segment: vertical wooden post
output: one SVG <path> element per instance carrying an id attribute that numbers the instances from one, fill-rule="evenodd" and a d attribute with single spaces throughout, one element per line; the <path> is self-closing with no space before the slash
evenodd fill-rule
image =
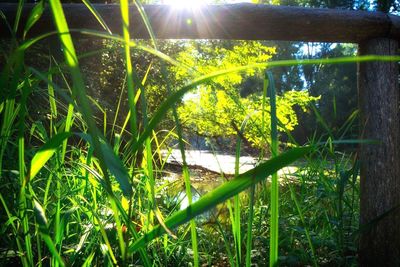
<path id="1" fill-rule="evenodd" d="M 361 169 L 360 194 L 360 228 L 361 232 L 359 252 L 360 266 L 400 266 L 400 208 L 400 167 L 399 90 L 398 80 L 399 72 L 398 62 L 370 62 L 359 64 L 358 82 L 359 104 L 361 115 L 361 138 L 379 140 L 380 144 L 362 144 L 360 150 Z M 373 54 L 382 55 L 396 55 L 398 48 L 398 42 L 387 38 L 380 38 L 366 41 L 359 44 L 359 55 Z"/>

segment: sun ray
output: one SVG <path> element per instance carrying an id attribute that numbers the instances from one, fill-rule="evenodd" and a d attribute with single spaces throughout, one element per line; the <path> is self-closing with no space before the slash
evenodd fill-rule
<path id="1" fill-rule="evenodd" d="M 196 9 L 201 7 L 203 5 L 210 4 L 213 2 L 210 0 L 165 0 L 161 3 L 173 6 L 174 8 L 185 9 Z"/>

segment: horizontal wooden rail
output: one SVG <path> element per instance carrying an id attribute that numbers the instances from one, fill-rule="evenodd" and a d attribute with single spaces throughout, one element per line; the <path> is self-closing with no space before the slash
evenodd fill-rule
<path id="1" fill-rule="evenodd" d="M 175 8 L 171 6 L 161 5 L 145 5 L 145 9 L 157 38 L 164 39 L 227 39 L 250 40 L 281 40 L 327 42 L 343 42 L 358 43 L 362 41 L 380 37 L 395 39 L 400 39 L 400 17 L 377 12 L 356 11 L 328 9 L 318 9 L 278 6 L 246 4 L 232 4 L 230 5 L 209 5 L 196 9 Z M 99 30 L 103 30 L 95 18 L 83 4 L 63 4 L 64 9 L 70 28 L 83 28 Z M 112 31 L 120 34 L 122 26 L 119 5 L 94 4 L 94 6 Z M 148 38 L 149 35 L 135 6 L 131 6 L 131 34 L 136 38 Z M 36 35 L 54 30 L 52 16 L 48 7 L 40 19 L 30 32 L 30 36 Z M 0 4 L 0 9 L 5 15 L 8 21 L 12 26 L 16 12 L 16 4 Z M 0 37 L 9 37 L 10 33 L 3 19 L 0 19 Z M 27 3 L 23 11 L 20 26 L 24 24 L 33 5 Z"/>

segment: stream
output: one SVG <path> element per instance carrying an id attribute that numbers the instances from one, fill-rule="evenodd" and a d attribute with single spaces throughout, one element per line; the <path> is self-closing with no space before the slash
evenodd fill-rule
<path id="1" fill-rule="evenodd" d="M 185 153 L 187 163 L 189 167 L 190 173 L 192 200 L 193 202 L 197 201 L 200 197 L 214 189 L 229 179 L 233 178 L 235 167 L 235 155 L 223 154 L 216 154 L 210 151 L 200 150 L 190 150 Z M 171 212 L 184 209 L 189 205 L 185 189 L 184 179 L 180 170 L 170 170 L 165 172 L 163 177 L 157 181 L 158 192 L 156 196 L 159 205 Z M 162 151 L 162 156 L 167 159 L 167 163 L 177 166 L 182 166 L 182 159 L 180 151 L 177 149 L 167 151 Z M 249 156 L 240 156 L 239 173 L 242 173 L 255 167 L 257 163 L 257 159 Z M 212 220 L 214 216 L 222 213 L 226 213 L 226 206 L 222 204 L 200 216 L 196 219 L 201 221 Z M 295 172 L 297 168 L 292 166 L 288 166 L 277 173 L 281 175 Z M 222 171 L 223 175 L 220 174 Z"/>

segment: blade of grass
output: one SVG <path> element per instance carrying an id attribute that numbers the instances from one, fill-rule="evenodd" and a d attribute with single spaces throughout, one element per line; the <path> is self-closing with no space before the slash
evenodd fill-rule
<path id="1" fill-rule="evenodd" d="M 102 221 L 99 217 L 96 211 L 97 210 L 98 210 L 94 204 L 94 208 L 90 210 L 90 211 L 93 216 L 93 224 L 98 226 L 99 228 L 100 233 L 103 239 L 103 240 L 107 247 L 107 251 L 113 263 L 113 264 L 117 265 L 118 262 L 115 256 L 110 242 L 105 229 L 103 225 Z M 78 196 L 79 200 L 80 200 L 88 204 L 90 203 L 82 196 Z M 77 206 L 79 206 L 80 205 L 73 200 L 70 200 Z M 102 179 L 101 178 L 100 174 L 95 178 L 100 179 Z M 93 171 L 92 174 L 96 175 Z M 89 204 L 88 207 L 92 207 Z"/>
<path id="2" fill-rule="evenodd" d="M 135 94 L 135 85 L 133 79 L 133 71 L 131 59 L 130 48 L 129 18 L 129 7 L 128 0 L 120 0 L 120 4 L 122 21 L 123 35 L 125 51 L 125 65 L 127 73 L 127 81 L 128 99 L 130 114 L 131 112 L 130 119 L 130 123 L 132 135 L 134 140 L 135 140 L 138 133 L 137 128 L 137 118 L 135 100 L 134 102 Z"/>
<path id="3" fill-rule="evenodd" d="M 101 105 L 94 99 L 90 96 L 88 96 L 89 100 L 94 104 L 103 115 L 103 119 L 102 123 L 103 127 L 103 136 L 106 136 L 107 132 L 107 113 L 105 109 L 101 107 Z"/>
<path id="4" fill-rule="evenodd" d="M 123 38 L 125 61 L 125 66 L 127 73 L 126 79 L 127 81 L 127 85 L 128 97 L 130 126 L 132 137 L 131 141 L 136 142 L 138 134 L 137 121 L 136 105 L 135 96 L 136 93 L 133 75 L 133 71 L 131 59 L 130 47 L 129 18 L 129 5 L 128 0 L 120 0 L 120 7 L 122 22 Z M 126 245 L 123 241 L 121 232 L 120 241 L 121 252 L 123 259 L 123 263 L 127 256 Z M 137 151 L 130 151 L 133 156 L 131 165 L 134 166 L 139 163 L 135 155 L 142 154 Z M 143 145 L 143 142 L 141 143 L 138 142 L 138 148 Z M 131 210 L 129 207 L 129 213 Z"/>
<path id="5" fill-rule="evenodd" d="M 122 162 L 108 143 L 101 139 L 100 142 L 100 149 L 104 156 L 107 168 L 110 172 L 110 173 L 114 175 L 120 186 L 121 190 L 125 196 L 129 198 L 132 194 L 132 190 L 131 185 L 129 181 L 129 175 L 127 171 Z M 93 139 L 90 135 L 83 133 L 74 133 L 83 139 L 87 142 L 93 147 Z"/>
<path id="6" fill-rule="evenodd" d="M 3 197 L 1 193 L 0 195 L 0 200 L 6 213 L 8 220 L 10 223 L 13 229 L 14 234 L 16 243 L 17 244 L 18 252 L 21 254 L 19 255 L 24 255 L 24 251 L 23 247 L 18 236 L 18 231 L 16 226 L 14 223 L 13 215 L 12 214 L 9 210 L 7 206 L 6 202 Z M 22 266 L 27 267 L 31 265 L 28 265 L 28 262 L 26 257 L 23 256 L 19 258 L 21 258 Z"/>
<path id="7" fill-rule="evenodd" d="M 251 265 L 251 261 L 252 239 L 252 228 L 254 212 L 255 186 L 252 186 L 249 193 L 250 197 L 249 206 L 249 210 L 248 227 L 247 231 L 246 254 L 246 267 L 250 267 Z M 263 83 L 262 105 L 261 122 L 261 129 L 263 133 L 267 132 L 266 127 L 266 115 L 265 117 L 266 109 L 266 103 L 268 91 L 269 79 L 268 80 L 266 76 L 264 76 Z M 262 150 L 260 153 L 260 159 L 264 158 L 266 150 Z M 262 134 L 263 138 L 267 139 L 266 134 Z M 268 140 L 265 141 L 268 143 Z"/>
<path id="8" fill-rule="evenodd" d="M 354 126 L 355 123 L 353 122 L 358 118 L 359 112 L 358 108 L 357 110 L 356 110 L 352 113 L 351 114 L 346 120 L 340 128 L 338 132 L 342 134 L 341 135 L 339 138 L 339 140 L 341 140 L 345 137 L 352 126 Z"/>
<path id="9" fill-rule="evenodd" d="M 241 251 L 242 238 L 241 237 L 241 215 L 240 198 L 237 194 L 234 198 L 234 214 L 232 224 L 234 239 L 235 243 L 236 259 L 236 264 L 237 266 L 241 266 L 241 261 L 242 263 L 241 256 L 242 252 Z M 241 152 L 241 146 L 242 140 L 241 135 L 243 134 L 245 127 L 247 123 L 247 119 L 245 119 L 241 125 L 240 134 L 238 132 L 236 139 L 235 163 L 235 176 L 239 175 L 240 156 Z"/>
<path id="10" fill-rule="evenodd" d="M 289 187 L 291 197 L 294 203 L 295 203 L 296 209 L 299 215 L 300 220 L 303 225 L 305 232 L 305 233 L 309 247 L 310 247 L 312 260 L 315 267 L 318 266 L 317 259 L 315 252 L 315 251 L 311 238 L 309 230 L 305 222 L 304 215 L 300 206 L 300 204 L 296 196 L 295 191 L 291 183 L 291 182 L 288 181 L 286 174 L 284 174 L 284 177 L 287 182 L 286 182 Z"/>
<path id="11" fill-rule="evenodd" d="M 279 235 L 279 185 L 277 172 L 272 173 L 271 190 L 271 202 L 270 241 L 270 256 L 269 263 L 270 267 L 278 265 L 278 257 Z M 276 92 L 272 74 L 269 70 L 268 72 L 267 70 L 265 79 L 268 79 L 269 83 L 270 108 L 271 122 L 271 150 L 272 158 L 278 157 L 278 144 L 277 125 L 276 102 Z"/>
<path id="12" fill-rule="evenodd" d="M 25 251 L 28 263 L 33 265 L 33 251 L 31 238 L 30 231 L 28 213 L 27 215 L 28 206 L 26 192 L 29 188 L 29 184 L 27 183 L 27 179 L 25 179 L 25 140 L 24 136 L 25 126 L 25 118 L 27 111 L 27 100 L 30 93 L 30 85 L 28 79 L 26 78 L 22 88 L 22 92 L 21 107 L 19 112 L 19 116 L 18 149 L 18 162 L 19 170 L 20 186 L 19 205 L 20 217 L 22 221 L 23 230 L 25 243 Z"/>
<path id="13" fill-rule="evenodd" d="M 18 5 L 15 19 L 13 28 L 13 32 L 16 34 L 18 30 L 20 20 L 22 12 L 23 7 L 25 2 L 24 0 L 19 0 L 18 3 Z"/>
<path id="14" fill-rule="evenodd" d="M 3 111 L 2 122 L 0 133 L 1 138 L 0 139 L 0 171 L 4 170 L 3 169 L 3 161 L 5 150 L 6 152 L 8 142 L 13 130 L 14 123 L 19 113 L 20 105 L 15 103 L 15 99 L 10 99 L 5 101 L 5 106 Z"/>
<path id="15" fill-rule="evenodd" d="M 56 246 L 49 235 L 48 230 L 48 221 L 45 214 L 43 207 L 40 205 L 38 201 L 34 200 L 33 199 L 34 212 L 36 219 L 37 224 L 38 222 L 40 233 L 48 248 L 53 257 L 56 259 L 58 265 L 63 266 L 61 267 L 65 266 L 65 265 L 60 255 L 57 250 Z"/>
<path id="16" fill-rule="evenodd" d="M 42 0 L 36 4 L 30 13 L 27 20 L 26 24 L 24 28 L 23 37 L 24 40 L 28 32 L 40 18 L 42 15 L 45 7 L 44 3 L 45 4 L 43 0 Z"/>
<path id="17" fill-rule="evenodd" d="M 109 28 L 102 17 L 101 16 L 93 6 L 90 2 L 89 0 L 82 0 L 82 1 L 90 11 L 99 23 L 103 28 L 105 30 L 110 34 L 112 34 L 111 30 Z"/>
<path id="18" fill-rule="evenodd" d="M 93 266 L 92 262 L 94 258 L 95 254 L 95 252 L 92 252 L 86 259 L 82 265 L 82 267 L 88 267 Z"/>
<path id="19" fill-rule="evenodd" d="M 317 118 L 317 121 L 321 124 L 324 129 L 328 134 L 331 138 L 334 138 L 334 136 L 330 128 L 327 123 L 318 110 L 318 109 L 315 104 L 311 104 L 311 106 Z"/>
<path id="20" fill-rule="evenodd" d="M 48 95 L 50 107 L 50 115 L 51 113 L 50 122 L 50 127 L 49 125 L 50 131 L 50 138 L 53 134 L 53 119 L 56 119 L 58 115 L 57 106 L 54 92 L 54 88 L 52 83 L 53 79 L 53 76 L 51 72 L 49 71 L 47 77 L 50 82 L 47 86 L 48 91 Z M 51 69 L 51 62 L 50 60 L 49 70 Z"/>
<path id="21" fill-rule="evenodd" d="M 0 9 L 0 16 L 3 21 L 6 25 L 8 30 L 12 36 L 12 39 L 15 40 L 16 38 L 16 36 L 12 29 L 12 28 L 7 18 L 4 13 L 4 11 L 3 13 Z"/>
<path id="22" fill-rule="evenodd" d="M 124 91 L 126 79 L 126 74 L 125 77 L 121 86 L 121 91 L 118 100 L 118 102 L 114 117 L 113 124 L 112 122 L 111 136 L 113 136 L 115 135 L 115 131 L 114 131 L 116 124 L 120 109 L 121 105 L 121 103 Z"/>
<path id="23" fill-rule="evenodd" d="M 58 134 L 54 136 L 43 146 L 37 151 L 32 159 L 29 177 L 28 177 L 24 180 L 32 180 L 38 173 L 43 167 L 46 163 L 55 153 L 58 147 L 62 144 L 64 140 L 71 136 L 71 133 L 67 132 L 63 132 Z"/>
<path id="24" fill-rule="evenodd" d="M 65 125 L 63 131 L 64 132 L 69 132 L 73 124 L 74 107 L 73 103 L 68 103 L 68 108 L 67 115 L 65 121 Z M 60 157 L 61 162 L 64 162 L 66 153 L 68 138 L 66 138 L 63 142 L 62 146 L 61 159 Z"/>
<path id="25" fill-rule="evenodd" d="M 251 261 L 252 241 L 252 229 L 254 213 L 255 197 L 255 185 L 254 185 L 250 187 L 250 191 L 249 193 L 250 197 L 249 206 L 249 213 L 247 229 L 246 252 L 246 267 L 250 267 L 251 265 Z"/>

